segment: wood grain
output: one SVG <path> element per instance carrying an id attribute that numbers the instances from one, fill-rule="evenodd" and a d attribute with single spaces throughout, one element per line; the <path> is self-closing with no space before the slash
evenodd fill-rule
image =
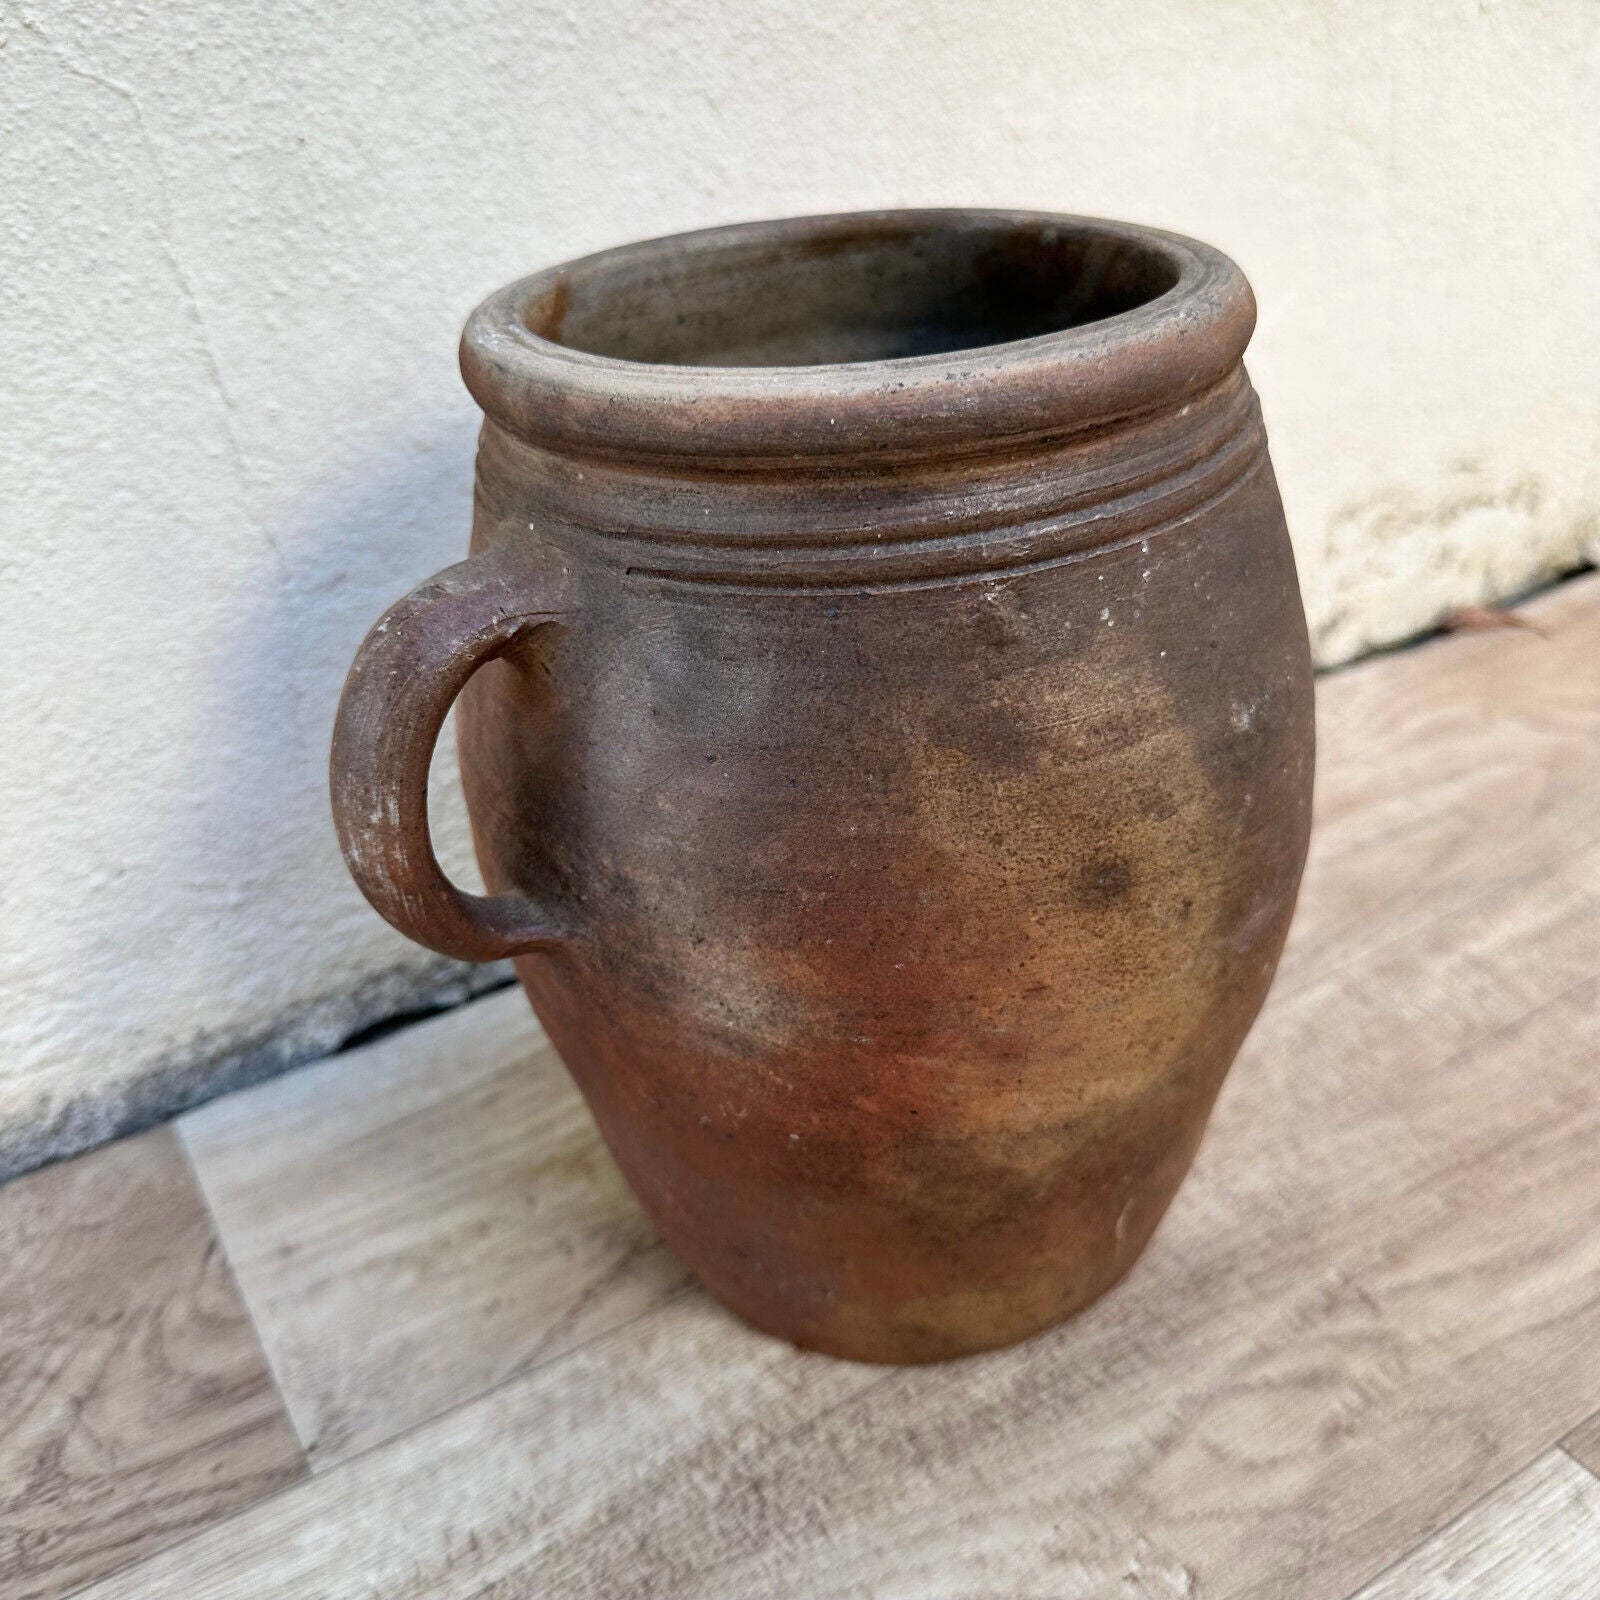
<path id="1" fill-rule="evenodd" d="M 660 1303 L 686 1286 L 687 1274 L 650 1228 L 595 1134 L 593 1124 L 519 990 L 509 990 L 388 1037 L 364 1049 L 213 1103 L 181 1119 L 180 1128 L 315 1471 L 381 1441 Z"/>
<path id="2" fill-rule="evenodd" d="M 1595 637 L 1600 620 L 1600 576 L 1562 584 L 1518 612 L 1538 627 L 1432 639 L 1400 654 L 1371 658 L 1318 679 L 1318 765 L 1312 849 L 1298 911 L 1273 993 L 1278 1000 L 1384 939 L 1404 937 L 1444 914 L 1481 915 L 1525 872 L 1597 833 Z"/>
<path id="3" fill-rule="evenodd" d="M 1590 1417 L 1563 1440 L 1562 1445 L 1566 1452 L 1593 1473 L 1600 1476 L 1600 1412 Z"/>
<path id="4" fill-rule="evenodd" d="M 1352 1600 L 1453 1600 L 1481 1596 L 1486 1600 L 1596 1600 L 1600 1595 L 1600 1481 L 1557 1449 L 1542 1454 L 1527 1468 L 1358 1593 Z"/>
<path id="5" fill-rule="evenodd" d="M 94 1600 L 137 1595 L 296 1597 L 730 1596 L 1068 1600 L 1105 1596 L 1340 1600 L 1538 1456 L 1600 1406 L 1594 1350 L 1600 1337 L 1600 1118 L 1592 1056 L 1597 907 L 1592 740 L 1600 718 L 1595 674 L 1525 652 L 1563 649 L 1600 614 L 1600 586 L 1589 579 L 1535 608 L 1548 640 L 1515 628 L 1454 638 L 1326 681 L 1326 715 L 1396 719 L 1370 757 L 1352 736 L 1344 759 L 1366 764 L 1359 785 L 1324 770 L 1324 792 L 1339 797 L 1294 980 L 1275 994 L 1230 1079 L 1199 1164 L 1143 1262 L 1123 1287 L 1073 1323 L 1018 1350 L 936 1369 L 865 1369 L 798 1354 L 746 1330 L 698 1293 L 678 1297 L 90 1592 Z M 1429 817 L 1458 847 L 1467 889 L 1419 819 Z M 1523 766 L 1514 793 L 1499 760 L 1508 742 Z M 384 1217 L 345 1215 L 340 1225 L 382 1233 Z M 1479 756 L 1457 746 L 1470 722 Z M 407 1229 L 381 1247 L 403 1255 Z"/>
<path id="6" fill-rule="evenodd" d="M 280 1488 L 304 1473 L 302 1458 L 176 1140 L 164 1128 L 26 1176 L 0 1188 L 0 1598 L 55 1597 Z"/>

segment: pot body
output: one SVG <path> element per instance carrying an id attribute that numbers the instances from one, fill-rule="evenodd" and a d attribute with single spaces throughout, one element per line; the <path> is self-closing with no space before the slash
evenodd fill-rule
<path id="1" fill-rule="evenodd" d="M 1223 1077 L 1266 993 L 1290 921 L 1308 837 L 1313 745 L 1311 666 L 1294 565 L 1254 395 L 1236 358 L 1196 387 L 1130 415 L 959 449 L 861 451 L 844 459 L 692 461 L 630 450 L 573 451 L 489 420 L 481 440 L 473 545 L 561 594 L 549 620 L 475 674 L 460 700 L 458 749 L 487 887 L 562 907 L 577 936 L 517 957 L 520 978 L 633 1189 L 670 1244 L 717 1295 L 761 1329 L 841 1356 L 896 1363 L 956 1356 L 1023 1338 L 1086 1305 L 1132 1265 L 1188 1169 Z"/>

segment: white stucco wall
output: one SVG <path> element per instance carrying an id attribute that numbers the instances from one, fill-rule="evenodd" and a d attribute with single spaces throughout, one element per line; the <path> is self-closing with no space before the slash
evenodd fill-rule
<path id="1" fill-rule="evenodd" d="M 338 862 L 324 798 L 325 751 L 336 693 L 355 643 L 382 606 L 463 549 L 476 418 L 453 364 L 459 323 L 481 294 L 534 266 L 624 239 L 744 217 L 893 204 L 1004 204 L 1126 216 L 1197 234 L 1234 253 L 1256 284 L 1262 315 L 1253 354 L 1321 658 L 1328 663 L 1424 628 L 1449 604 L 1506 595 L 1574 564 L 1594 528 L 1597 346 L 1593 0 L 1093 0 L 878 0 L 356 0 L 0 1 L 0 828 L 0 1171 L 77 1147 L 223 1083 L 333 1046 L 351 1028 L 451 979 L 368 912 Z M 445 854 L 467 873 L 458 797 L 446 762 L 436 816 Z"/>

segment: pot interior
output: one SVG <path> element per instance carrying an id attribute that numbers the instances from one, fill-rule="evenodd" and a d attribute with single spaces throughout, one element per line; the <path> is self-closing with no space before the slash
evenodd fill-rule
<path id="1" fill-rule="evenodd" d="M 525 309 L 528 331 L 577 351 L 627 361 L 701 367 L 806 366 L 900 359 L 990 346 L 1078 327 L 1135 310 L 1175 287 L 1180 265 L 1154 242 L 1083 222 L 958 214 L 944 216 L 833 218 L 686 235 L 604 253 L 566 267 Z"/>

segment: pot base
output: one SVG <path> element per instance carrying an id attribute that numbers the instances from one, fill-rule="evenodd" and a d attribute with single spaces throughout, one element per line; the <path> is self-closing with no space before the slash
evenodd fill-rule
<path id="1" fill-rule="evenodd" d="M 1081 1297 L 1033 1322 L 960 1338 L 950 1330 L 904 1326 L 891 1329 L 865 1329 L 855 1338 L 849 1331 L 798 1337 L 780 1324 L 766 1324 L 746 1314 L 724 1297 L 717 1297 L 755 1331 L 781 1340 L 801 1351 L 825 1355 L 835 1359 L 876 1366 L 925 1366 L 976 1358 L 1023 1344 L 1046 1334 L 1081 1315 L 1121 1284 L 1137 1264 L 1142 1248 L 1135 1255 L 1118 1262 L 1109 1277 Z"/>

